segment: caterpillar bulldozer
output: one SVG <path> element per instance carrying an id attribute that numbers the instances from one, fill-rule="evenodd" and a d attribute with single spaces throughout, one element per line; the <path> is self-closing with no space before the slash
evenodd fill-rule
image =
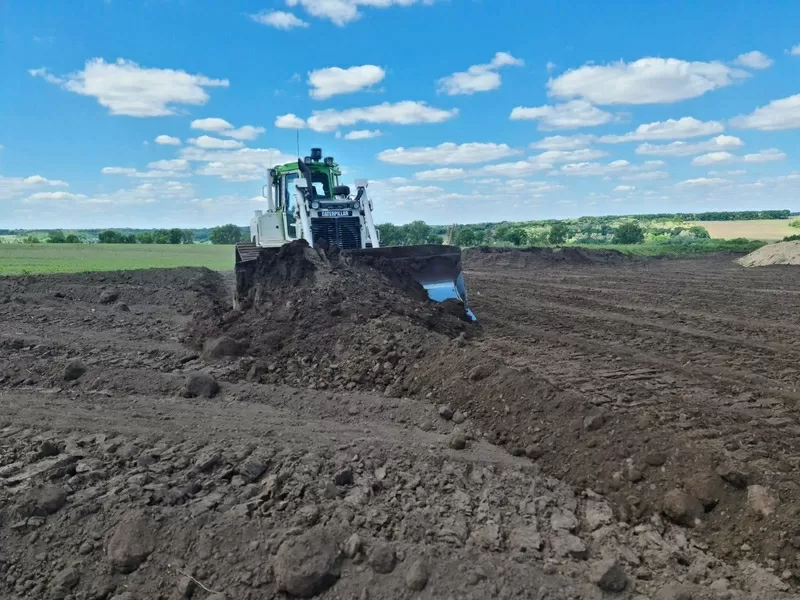
<path id="1" fill-rule="evenodd" d="M 379 232 L 373 220 L 373 203 L 368 195 L 368 180 L 355 180 L 355 190 L 340 183 L 341 171 L 333 157 L 323 157 L 321 148 L 312 148 L 310 156 L 268 170 L 268 184 L 262 186 L 262 195 L 266 200 L 265 210 L 256 210 L 250 224 L 250 239 L 235 246 L 235 267 L 237 279 L 237 293 L 244 293 L 250 285 L 255 263 L 262 254 L 272 252 L 292 241 L 303 240 L 310 246 L 327 248 L 333 246 L 350 255 L 402 263 L 405 269 L 427 292 L 429 298 L 436 303 L 454 299 L 462 303 L 470 319 L 476 320 L 467 303 L 467 294 L 461 263 L 461 249 L 456 246 L 431 244 L 412 246 L 381 246 Z"/>

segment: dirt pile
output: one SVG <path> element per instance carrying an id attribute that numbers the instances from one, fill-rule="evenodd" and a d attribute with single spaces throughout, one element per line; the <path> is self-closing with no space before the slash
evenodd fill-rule
<path id="1" fill-rule="evenodd" d="M 747 267 L 757 267 L 775 265 L 800 265 L 800 241 L 788 241 L 767 245 L 737 260 L 740 265 Z"/>
<path id="2" fill-rule="evenodd" d="M 253 286 L 237 284 L 242 291 L 239 310 L 231 310 L 227 302 L 218 302 L 213 309 L 196 316 L 186 339 L 210 361 L 228 356 L 246 356 L 241 364 L 250 379 L 314 388 L 346 390 L 361 389 L 385 391 L 390 395 L 399 395 L 413 364 L 455 339 L 479 336 L 480 326 L 468 321 L 462 304 L 456 301 L 440 303 L 430 302 L 425 291 L 401 266 L 377 261 L 370 265 L 335 249 L 321 250 L 300 242 L 288 244 L 259 261 L 252 276 Z"/>
<path id="3" fill-rule="evenodd" d="M 478 270 L 496 268 L 526 268 L 530 266 L 550 265 L 562 267 L 567 265 L 612 264 L 630 263 L 640 259 L 631 255 L 615 250 L 582 248 L 576 247 L 550 248 L 528 248 L 524 249 L 493 247 L 476 247 L 464 250 L 464 262 L 466 268 Z"/>

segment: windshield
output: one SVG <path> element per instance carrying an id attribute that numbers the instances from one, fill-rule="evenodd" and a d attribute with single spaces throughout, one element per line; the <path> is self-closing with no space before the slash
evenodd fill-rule
<path id="1" fill-rule="evenodd" d="M 330 187 L 330 181 L 327 173 L 323 172 L 312 172 L 312 182 L 317 196 L 328 198 L 332 197 Z"/>

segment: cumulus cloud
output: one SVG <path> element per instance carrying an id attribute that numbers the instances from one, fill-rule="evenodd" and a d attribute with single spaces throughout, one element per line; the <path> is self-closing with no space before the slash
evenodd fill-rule
<path id="1" fill-rule="evenodd" d="M 721 178 L 707 178 L 703 177 L 703 178 L 688 179 L 680 182 L 674 185 L 681 187 L 686 187 L 690 188 L 699 187 L 715 187 L 730 183 L 726 180 Z"/>
<path id="2" fill-rule="evenodd" d="M 319 18 L 328 19 L 340 27 L 359 19 L 363 15 L 358 7 L 387 8 L 394 6 L 410 6 L 416 4 L 430 5 L 436 0 L 286 0 L 286 4 L 290 7 L 302 7 L 309 15 Z"/>
<path id="3" fill-rule="evenodd" d="M 427 170 L 414 173 L 414 177 L 419 180 L 441 181 L 445 181 L 459 179 L 465 177 L 468 173 L 462 168 L 437 168 L 439 169 Z"/>
<path id="4" fill-rule="evenodd" d="M 215 133 L 222 136 L 229 137 L 240 140 L 253 140 L 266 131 L 263 127 L 257 127 L 250 125 L 246 125 L 236 129 L 232 124 L 225 120 L 220 118 L 205 118 L 201 119 L 193 120 L 190 125 L 191 128 Z"/>
<path id="5" fill-rule="evenodd" d="M 773 131 L 800 128 L 800 93 L 789 97 L 772 101 L 768 104 L 758 108 L 749 115 L 741 115 L 730 120 L 730 124 L 734 127 L 744 129 L 754 129 L 766 131 Z"/>
<path id="6" fill-rule="evenodd" d="M 306 121 L 292 113 L 288 114 L 282 115 L 277 117 L 274 124 L 276 128 L 291 129 L 302 129 L 306 127 Z"/>
<path id="7" fill-rule="evenodd" d="M 113 63 L 107 63 L 101 58 L 95 58 L 86 62 L 83 70 L 61 77 L 52 76 L 45 68 L 28 71 L 32 76 L 41 77 L 50 83 L 59 85 L 64 89 L 81 95 L 93 97 L 113 115 L 123 115 L 137 117 L 148 117 L 165 116 L 177 114 L 179 105 L 205 105 L 209 98 L 206 88 L 230 86 L 228 79 L 216 79 L 172 69 L 144 68 L 129 60 L 119 59 Z"/>
<path id="8" fill-rule="evenodd" d="M 344 69 L 339 67 L 331 67 L 317 70 L 310 72 L 308 82 L 311 87 L 308 95 L 318 100 L 324 100 L 336 95 L 351 93 L 369 88 L 382 81 L 385 77 L 385 71 L 380 66 L 368 65 L 355 66 Z"/>
<path id="9" fill-rule="evenodd" d="M 381 104 L 362 108 L 353 108 L 340 111 L 333 109 L 314 111 L 306 121 L 307 126 L 317 132 L 331 132 L 341 127 L 349 127 L 361 122 L 377 124 L 384 123 L 403 125 L 430 123 L 439 123 L 456 117 L 459 113 L 458 109 L 445 110 L 432 107 L 423 102 L 409 101 L 402 101 L 395 103 L 385 102 Z"/>
<path id="10" fill-rule="evenodd" d="M 798 44 L 790 49 L 789 52 L 792 56 L 800 56 L 800 44 Z"/>
<path id="11" fill-rule="evenodd" d="M 440 165 L 473 164 L 501 159 L 519 153 L 505 144 L 487 143 L 471 143 L 457 144 L 450 142 L 446 142 L 434 147 L 418 147 L 406 148 L 400 147 L 380 152 L 377 156 L 380 161 L 394 164 L 415 165 L 433 164 Z"/>
<path id="12" fill-rule="evenodd" d="M 591 126 L 596 126 L 608 123 L 614 120 L 614 115 L 599 108 L 584 100 L 573 100 L 562 104 L 533 107 L 526 107 L 518 106 L 513 109 L 510 116 L 510 120 L 539 120 L 539 129 L 544 130 L 572 129 Z"/>
<path id="13" fill-rule="evenodd" d="M 636 190 L 635 186 L 629 185 L 618 185 L 611 191 L 616 193 L 621 192 L 630 192 Z"/>
<path id="14" fill-rule="evenodd" d="M 382 132 L 379 130 L 355 130 L 351 131 L 344 135 L 344 140 L 359 140 L 376 138 L 381 136 Z"/>
<path id="15" fill-rule="evenodd" d="M 193 163 L 200 163 L 196 167 L 194 172 L 199 175 L 210 176 L 215 176 L 227 181 L 239 182 L 264 180 L 268 169 L 280 164 L 296 161 L 297 157 L 272 148 L 243 148 L 236 150 L 211 150 L 192 146 L 181 149 L 181 157 Z"/>
<path id="16" fill-rule="evenodd" d="M 636 154 L 644 155 L 671 156 L 679 157 L 719 151 L 725 151 L 742 147 L 745 143 L 739 138 L 734 136 L 720 135 L 705 141 L 693 143 L 682 141 L 678 141 L 667 144 L 641 144 L 635 149 Z"/>
<path id="17" fill-rule="evenodd" d="M 154 140 L 156 144 L 163 145 L 180 145 L 181 141 L 179 138 L 171 136 L 165 135 L 159 135 Z"/>
<path id="18" fill-rule="evenodd" d="M 68 187 L 67 183 L 61 180 L 55 180 L 46 178 L 40 175 L 33 175 L 25 178 L 19 177 L 5 177 L 0 174 L 0 199 L 9 199 L 33 190 L 50 187 Z"/>
<path id="19" fill-rule="evenodd" d="M 602 105 L 647 104 L 670 103 L 697 97 L 711 91 L 731 85 L 735 82 L 749 76 L 748 72 L 730 67 L 720 62 L 692 62 L 671 58 L 647 57 L 628 63 L 621 61 L 605 65 L 588 64 L 568 71 L 547 83 L 549 94 L 558 98 L 581 98 L 593 104 Z"/>
<path id="20" fill-rule="evenodd" d="M 554 150 L 572 150 L 582 148 L 589 145 L 595 140 L 595 136 L 591 135 L 578 135 L 570 136 L 554 135 L 530 144 L 531 149 Z"/>
<path id="21" fill-rule="evenodd" d="M 565 175 L 582 177 L 595 176 L 604 176 L 618 174 L 625 174 L 656 169 L 664 165 L 664 161 L 647 161 L 640 165 L 631 164 L 628 160 L 616 160 L 609 163 L 586 162 L 566 164 L 560 168 L 559 173 Z"/>
<path id="22" fill-rule="evenodd" d="M 669 178 L 669 173 L 665 171 L 649 171 L 647 172 L 642 172 L 626 175 L 620 175 L 618 178 L 623 181 L 650 181 L 661 180 Z"/>
<path id="23" fill-rule="evenodd" d="M 774 64 L 774 62 L 770 57 L 759 51 L 752 51 L 739 55 L 733 62 L 739 66 L 755 69 L 764 69 L 768 68 Z"/>
<path id="24" fill-rule="evenodd" d="M 440 79 L 437 83 L 438 92 L 450 95 L 471 95 L 475 93 L 489 91 L 499 88 L 503 82 L 498 71 L 503 67 L 510 66 L 523 66 L 525 62 L 505 52 L 497 52 L 490 63 L 473 65 L 463 72 L 457 72 Z"/>
<path id="25" fill-rule="evenodd" d="M 183 159 L 172 159 L 170 160 L 161 160 L 148 163 L 148 171 L 140 171 L 135 168 L 114 166 L 101 168 L 101 173 L 107 175 L 120 175 L 144 179 L 168 179 L 188 177 L 189 162 Z"/>
<path id="26" fill-rule="evenodd" d="M 239 141 L 230 139 L 226 140 L 205 135 L 203 135 L 196 138 L 192 138 L 187 141 L 192 144 L 198 147 L 208 149 L 235 149 L 240 148 L 244 145 Z"/>
<path id="27" fill-rule="evenodd" d="M 714 165 L 727 164 L 740 162 L 745 163 L 762 163 L 782 160 L 786 158 L 786 154 L 776 148 L 772 148 L 754 153 L 746 154 L 742 156 L 738 156 L 728 152 L 721 151 L 704 154 L 693 159 L 691 165 L 700 167 Z"/>
<path id="28" fill-rule="evenodd" d="M 259 13 L 249 15 L 250 19 L 260 24 L 283 30 L 289 30 L 295 28 L 307 28 L 309 24 L 296 16 L 292 13 L 284 11 L 272 10 L 274 11 L 263 11 Z"/>
<path id="29" fill-rule="evenodd" d="M 86 198 L 86 195 L 60 191 L 54 192 L 36 192 L 28 196 L 22 200 L 22 204 L 59 204 L 69 200 L 81 200 Z"/>
<path id="30" fill-rule="evenodd" d="M 691 117 L 684 117 L 676 120 L 672 118 L 662 122 L 654 122 L 640 125 L 636 130 L 620 136 L 614 135 L 603 136 L 598 139 L 603 143 L 619 143 L 637 141 L 644 141 L 674 139 L 682 139 L 710 135 L 722 132 L 725 128 L 720 122 L 714 121 L 703 122 Z"/>

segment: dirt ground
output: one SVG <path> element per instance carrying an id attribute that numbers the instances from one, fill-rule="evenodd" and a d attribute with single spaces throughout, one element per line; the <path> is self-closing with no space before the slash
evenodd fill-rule
<path id="1" fill-rule="evenodd" d="M 800 454 L 797 416 L 800 313 L 800 267 L 741 268 L 730 255 L 697 259 L 633 261 L 613 255 L 470 251 L 464 259 L 471 305 L 480 323 L 467 324 L 456 310 L 422 304 L 414 292 L 331 258 L 282 273 L 242 311 L 230 311 L 233 276 L 197 268 L 0 279 L 0 597 L 66 600 L 250 599 L 317 596 L 330 599 L 437 598 L 635 599 L 639 600 L 796 598 L 800 577 Z"/>

